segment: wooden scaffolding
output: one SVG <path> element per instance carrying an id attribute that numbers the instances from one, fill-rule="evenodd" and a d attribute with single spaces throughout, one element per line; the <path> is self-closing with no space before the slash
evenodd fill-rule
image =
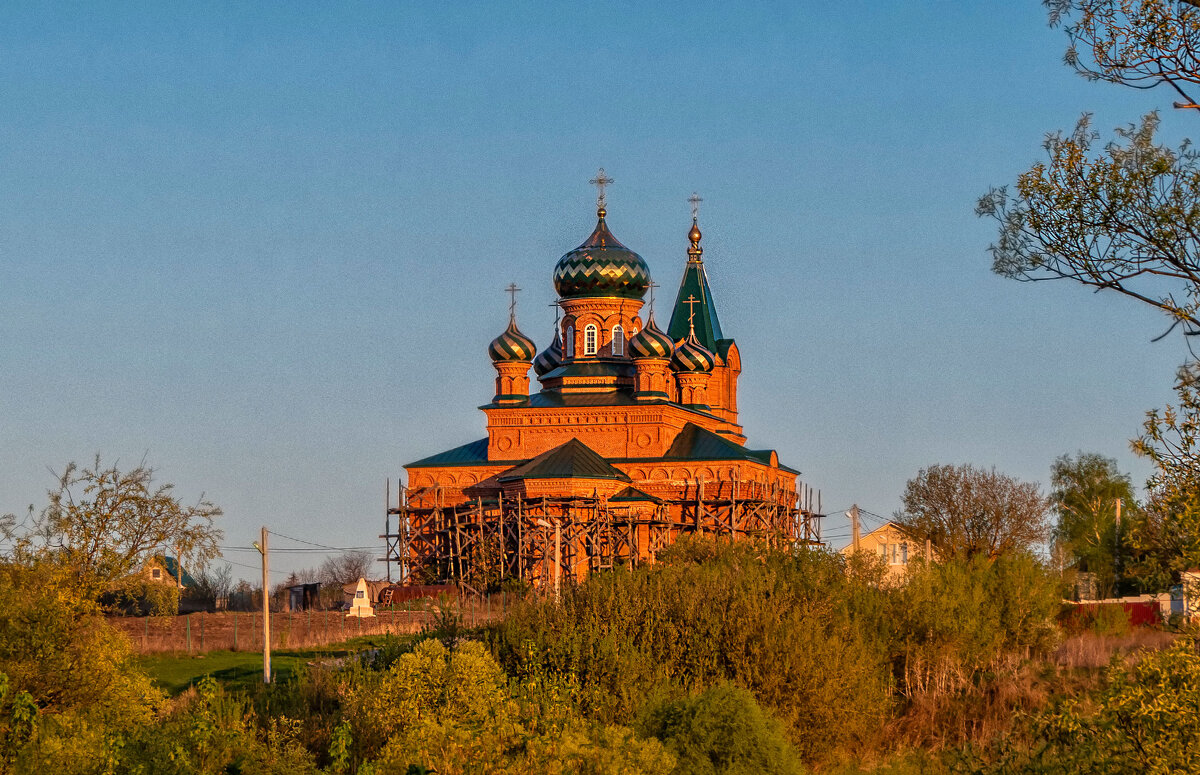
<path id="1" fill-rule="evenodd" d="M 503 497 L 448 503 L 441 487 L 411 488 L 397 487 L 397 500 L 393 504 L 389 479 L 384 534 L 388 580 L 400 583 L 454 582 L 478 588 L 513 578 L 537 587 L 553 585 L 555 578 L 578 579 L 593 571 L 621 565 L 635 565 L 652 557 L 682 535 L 691 533 L 764 540 L 775 546 L 807 547 L 820 546 L 820 494 L 802 485 L 797 493 L 754 483 L 689 481 L 677 488 L 676 497 L 632 505 L 594 497 Z"/>

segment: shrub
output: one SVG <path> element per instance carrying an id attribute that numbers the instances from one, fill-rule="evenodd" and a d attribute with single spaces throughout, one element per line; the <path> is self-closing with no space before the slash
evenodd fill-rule
<path id="1" fill-rule="evenodd" d="M 1003 743 L 995 760 L 985 765 L 978 760 L 966 762 L 966 769 L 984 772 L 1103 772 L 1135 775 L 1200 771 L 1200 658 L 1190 640 L 1181 640 L 1168 649 L 1145 653 L 1132 667 L 1114 660 L 1101 692 L 1091 700 L 1070 699 L 1036 718 L 1033 743 Z"/>
<path id="2" fill-rule="evenodd" d="M 647 710 L 640 726 L 642 732 L 662 740 L 678 760 L 673 775 L 793 775 L 801 772 L 799 758 L 786 738 L 781 724 L 764 712 L 749 692 L 723 682 L 695 696 L 663 703 Z"/>

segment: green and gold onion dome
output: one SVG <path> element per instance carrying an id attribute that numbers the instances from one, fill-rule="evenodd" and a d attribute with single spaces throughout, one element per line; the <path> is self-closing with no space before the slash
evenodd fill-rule
<path id="1" fill-rule="evenodd" d="M 614 297 L 641 299 L 649 286 L 650 274 L 647 264 L 637 253 L 625 247 L 610 233 L 605 220 L 606 211 L 602 206 L 598 211 L 598 223 L 592 235 L 580 246 L 564 255 L 558 262 L 554 270 L 553 281 L 558 295 L 563 298 L 590 297 Z"/>
<path id="2" fill-rule="evenodd" d="M 488 351 L 490 357 L 493 362 L 528 362 L 532 360 L 536 351 L 536 347 L 533 341 L 520 332 L 515 321 L 515 317 L 510 317 L 510 322 L 506 330 L 489 344 Z"/>
<path id="3" fill-rule="evenodd" d="M 672 357 L 674 347 L 671 338 L 657 327 L 652 311 L 645 327 L 629 340 L 629 351 L 632 358 L 653 358 L 668 359 Z"/>
<path id="4" fill-rule="evenodd" d="M 533 361 L 533 368 L 537 376 L 541 377 L 562 365 L 562 357 L 563 353 L 561 340 L 556 326 L 555 336 L 552 343 L 548 348 L 540 353 Z"/>
<path id="5" fill-rule="evenodd" d="M 715 364 L 715 356 L 696 339 L 694 331 L 689 333 L 688 337 L 676 345 L 671 360 L 671 367 L 678 372 L 710 372 Z"/>

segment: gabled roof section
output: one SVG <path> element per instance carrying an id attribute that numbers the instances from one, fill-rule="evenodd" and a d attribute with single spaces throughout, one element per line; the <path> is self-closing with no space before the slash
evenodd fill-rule
<path id="1" fill-rule="evenodd" d="M 634 487 L 630 486 L 619 491 L 608 499 L 609 502 L 643 502 L 662 503 L 662 500 L 643 491 Z"/>
<path id="2" fill-rule="evenodd" d="M 771 466 L 772 450 L 750 450 L 716 433 L 689 422 L 676 437 L 663 457 L 667 459 L 694 460 L 747 460 Z M 799 474 L 800 472 L 778 463 L 778 468 L 787 472 Z"/>
<path id="3" fill-rule="evenodd" d="M 479 440 L 442 452 L 406 465 L 405 468 L 473 464 L 487 462 L 488 442 L 487 437 Z"/>
<path id="4" fill-rule="evenodd" d="M 157 555 L 153 558 L 164 567 L 168 575 L 179 583 L 179 566 L 176 558 L 163 555 Z M 185 587 L 191 587 L 195 585 L 195 581 L 184 568 L 181 584 Z"/>
<path id="5" fill-rule="evenodd" d="M 724 339 L 702 261 L 688 260 L 674 306 L 667 332 L 676 343 L 689 335 L 689 322 L 690 306 L 686 300 L 694 297 L 694 325 L 696 338 L 711 352 L 718 352 L 718 340 Z"/>
<path id="6" fill-rule="evenodd" d="M 524 479 L 569 479 L 573 478 L 586 479 L 605 479 L 632 482 L 628 476 L 608 463 L 604 458 L 576 438 L 567 442 L 534 458 L 527 462 L 502 474 L 497 479 L 502 482 Z"/>

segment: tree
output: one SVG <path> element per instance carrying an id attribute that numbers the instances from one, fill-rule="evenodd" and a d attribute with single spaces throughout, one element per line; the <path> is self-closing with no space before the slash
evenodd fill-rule
<path id="1" fill-rule="evenodd" d="M 337 586 L 354 583 L 360 578 L 371 578 L 374 561 L 370 551 L 356 550 L 343 553 L 329 557 L 322 563 L 318 572 L 319 579 L 323 584 Z"/>
<path id="2" fill-rule="evenodd" d="M 1085 114 L 1072 134 L 1054 133 L 1044 143 L 1049 158 L 1019 176 L 1013 196 L 1006 187 L 992 189 L 980 199 L 976 212 L 999 223 L 999 238 L 990 248 L 995 273 L 1020 280 L 1070 279 L 1097 290 L 1110 289 L 1162 311 L 1188 334 L 1200 334 L 1200 162 L 1187 142 L 1175 150 L 1155 143 L 1158 115 L 1152 112 L 1138 124 L 1117 130 L 1117 139 L 1097 150 L 1098 137 Z M 1175 107 L 1200 109 L 1185 90 L 1200 85 L 1200 12 L 1195 3 L 1166 0 L 1046 0 L 1052 26 L 1064 23 L 1070 43 L 1065 60 L 1086 77 L 1141 89 L 1166 84 L 1185 100 Z"/>
<path id="3" fill-rule="evenodd" d="M 1057 514 L 1057 523 L 1053 531 L 1054 540 L 1066 549 L 1078 569 L 1095 575 L 1102 597 L 1110 596 L 1120 577 L 1117 563 L 1121 544 L 1117 521 L 1117 505 L 1119 501 L 1127 525 L 1133 522 L 1137 505 L 1129 476 L 1119 472 L 1115 460 L 1093 453 L 1080 452 L 1074 457 L 1063 454 L 1051 467 L 1051 484 L 1053 488 L 1050 499 Z"/>
<path id="4" fill-rule="evenodd" d="M 92 467 L 83 469 L 71 462 L 60 475 L 57 487 L 49 492 L 49 503 L 39 516 L 26 540 L 71 570 L 79 587 L 97 593 L 138 569 L 152 556 L 167 549 L 189 567 L 199 568 L 218 554 L 217 544 L 223 534 L 213 522 L 223 512 L 202 496 L 192 505 L 184 505 L 174 495 L 172 483 L 155 485 L 154 469 L 142 464 L 124 473 L 114 465 L 104 467 L 98 454 Z"/>
<path id="5" fill-rule="evenodd" d="M 1147 483 L 1148 498 L 1143 516 L 1130 532 L 1130 542 L 1141 556 L 1133 571 L 1144 586 L 1160 589 L 1178 578 L 1179 572 L 1200 565 L 1200 376 L 1194 367 L 1181 369 L 1176 385 L 1177 405 L 1148 412 L 1142 435 L 1132 443 L 1134 451 L 1152 461 L 1156 470 Z"/>
<path id="6" fill-rule="evenodd" d="M 1035 483 L 1025 483 L 995 471 L 979 469 L 968 465 L 934 465 L 922 470 L 907 483 L 902 499 L 903 511 L 896 513 L 896 520 L 916 540 L 929 540 L 942 558 L 995 557 L 1002 554 L 1031 549 L 1046 538 L 1048 503 Z"/>

